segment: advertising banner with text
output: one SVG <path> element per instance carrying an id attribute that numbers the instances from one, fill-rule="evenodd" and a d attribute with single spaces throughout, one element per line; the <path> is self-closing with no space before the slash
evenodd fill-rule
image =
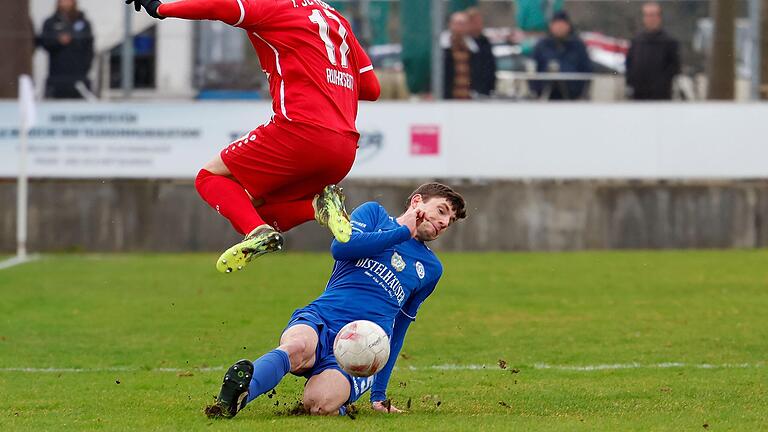
<path id="1" fill-rule="evenodd" d="M 768 176 L 768 105 L 748 104 L 619 104 L 439 103 L 379 102 L 361 104 L 357 123 L 361 135 L 357 158 L 349 178 L 442 178 L 453 177 L 486 179 L 555 178 L 759 178 Z M 233 102 L 115 103 L 45 103 L 37 107 L 37 123 L 30 133 L 28 167 L 32 178 L 193 178 L 201 166 L 231 142 L 269 120 L 272 111 L 268 103 Z M 17 103 L 0 102 L 0 177 L 11 178 L 18 176 L 19 112 Z"/>

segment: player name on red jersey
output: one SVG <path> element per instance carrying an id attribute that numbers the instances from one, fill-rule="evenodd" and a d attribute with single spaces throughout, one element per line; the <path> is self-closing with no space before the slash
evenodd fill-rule
<path id="1" fill-rule="evenodd" d="M 321 0 L 292 0 L 293 6 L 294 8 L 301 7 L 305 7 L 312 6 L 316 5 L 324 7 L 325 9 L 329 9 L 333 10 L 333 8 L 327 3 Z"/>
<path id="2" fill-rule="evenodd" d="M 343 72 L 329 68 L 326 68 L 326 74 L 328 83 L 335 85 L 344 87 L 350 90 L 354 90 L 354 78 L 351 74 Z"/>

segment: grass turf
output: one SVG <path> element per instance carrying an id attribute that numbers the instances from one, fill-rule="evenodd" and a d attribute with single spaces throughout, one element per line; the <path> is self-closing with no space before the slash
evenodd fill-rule
<path id="1" fill-rule="evenodd" d="M 768 425 L 768 318 L 768 251 L 708 251 L 704 252 L 612 252 L 557 254 L 442 254 L 446 271 L 436 293 L 427 301 L 411 329 L 388 391 L 396 406 L 411 409 L 403 416 L 377 415 L 361 402 L 357 418 L 312 418 L 288 413 L 301 397 L 302 379 L 288 375 L 272 398 L 260 397 L 233 421 L 210 421 L 201 412 L 217 393 L 223 368 L 240 358 L 255 358 L 273 347 L 291 312 L 321 293 L 332 262 L 327 254 L 280 254 L 261 258 L 240 274 L 220 275 L 213 270 L 214 255 L 60 255 L 0 272 L 0 430 L 279 430 L 332 429 L 340 430 L 760 430 Z M 547 369 L 542 366 L 637 365 L 626 369 L 585 370 Z M 86 369 L 82 371 L 16 371 L 11 368 Z M 433 368 L 442 365 L 485 365 L 475 369 Z"/>

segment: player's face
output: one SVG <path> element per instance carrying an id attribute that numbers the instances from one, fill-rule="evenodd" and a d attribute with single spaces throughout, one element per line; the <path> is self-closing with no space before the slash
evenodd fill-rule
<path id="1" fill-rule="evenodd" d="M 456 219 L 456 215 L 446 198 L 441 198 L 435 197 L 426 201 L 421 201 L 417 204 L 420 209 L 424 211 L 424 221 L 418 226 L 416 237 L 422 241 L 430 241 L 435 239 L 441 235 Z"/>

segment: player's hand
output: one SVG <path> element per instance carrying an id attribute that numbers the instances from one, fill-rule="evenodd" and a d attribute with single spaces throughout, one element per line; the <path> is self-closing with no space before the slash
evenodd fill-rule
<path id="1" fill-rule="evenodd" d="M 386 413 L 403 413 L 403 411 L 395 407 L 388 399 L 384 401 L 376 401 L 372 402 L 372 408 L 374 411 Z"/>
<path id="2" fill-rule="evenodd" d="M 133 4 L 135 11 L 140 12 L 142 7 L 143 6 L 148 15 L 154 18 L 160 19 L 164 19 L 165 17 L 158 15 L 158 8 L 162 3 L 158 0 L 124 0 L 127 5 Z"/>
<path id="3" fill-rule="evenodd" d="M 136 13 L 141 11 L 141 5 L 139 1 L 137 0 L 125 0 L 125 3 L 129 5 L 133 2 Z"/>
<path id="4" fill-rule="evenodd" d="M 425 215 L 423 210 L 416 208 L 409 208 L 403 215 L 400 222 L 410 230 L 412 238 L 416 236 L 418 227 L 424 220 Z"/>

